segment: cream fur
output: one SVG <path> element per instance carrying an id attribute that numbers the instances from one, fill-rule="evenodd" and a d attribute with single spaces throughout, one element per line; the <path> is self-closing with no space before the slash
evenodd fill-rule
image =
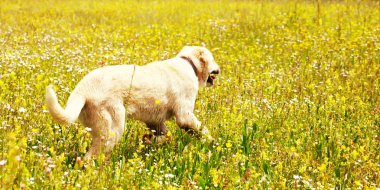
<path id="1" fill-rule="evenodd" d="M 155 131 L 154 135 L 147 141 L 155 141 L 158 143 L 163 143 L 167 140 L 166 136 L 168 129 L 163 122 L 175 117 L 177 125 L 183 129 L 190 129 L 202 135 L 207 140 L 213 140 L 207 128 L 202 126 L 193 113 L 195 101 L 199 87 L 208 86 L 213 84 L 207 84 L 207 80 L 212 72 L 220 73 L 220 68 L 215 62 L 211 52 L 204 47 L 190 46 L 185 46 L 175 58 L 151 63 L 143 66 L 127 65 L 108 66 L 97 69 L 91 72 L 81 80 L 71 94 L 64 110 L 59 104 L 56 95 L 51 84 L 46 91 L 46 101 L 47 107 L 54 120 L 62 124 L 69 124 L 74 122 L 78 118 L 84 126 L 92 129 L 91 132 L 93 138 L 91 147 L 85 157 L 97 156 L 103 150 L 107 155 L 120 139 L 124 131 L 125 117 L 142 121 L 146 123 L 147 127 Z M 181 57 L 186 57 L 192 60 L 198 71 L 198 75 L 196 76 L 192 67 L 189 62 Z"/>

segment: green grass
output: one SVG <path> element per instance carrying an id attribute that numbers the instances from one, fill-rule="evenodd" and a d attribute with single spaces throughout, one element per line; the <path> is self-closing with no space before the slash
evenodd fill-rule
<path id="1" fill-rule="evenodd" d="M 72 189 L 194 189 L 233 189 L 237 188 L 278 189 L 323 189 L 332 188 L 373 189 L 380 187 L 380 92 L 379 88 L 380 68 L 380 5 L 378 1 L 251 1 L 194 1 L 62 1 L 58 0 L 34 1 L 20 1 L 2 0 L 0 5 L 0 189 L 22 188 L 41 189 L 65 188 Z M 196 105 L 195 113 L 203 125 L 207 126 L 216 140 L 215 144 L 204 144 L 198 139 L 192 138 L 177 127 L 174 122 L 167 122 L 174 139 L 169 145 L 147 147 L 141 144 L 141 137 L 146 131 L 143 124 L 135 121 L 128 121 L 123 141 L 117 146 L 108 162 L 101 158 L 90 164 L 83 165 L 83 161 L 75 161 L 77 157 L 83 157 L 90 142 L 90 136 L 79 123 L 67 127 L 56 124 L 49 115 L 44 104 L 44 94 L 47 84 L 55 84 L 61 105 L 65 104 L 70 93 L 80 79 L 91 70 L 105 65 L 124 64 L 145 64 L 152 61 L 171 58 L 185 45 L 200 45 L 203 41 L 211 51 L 223 70 L 214 87 L 200 90 Z"/>

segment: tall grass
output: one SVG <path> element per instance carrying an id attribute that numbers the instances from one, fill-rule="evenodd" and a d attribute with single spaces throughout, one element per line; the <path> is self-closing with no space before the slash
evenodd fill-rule
<path id="1" fill-rule="evenodd" d="M 58 0 L 40 1 L 18 1 L 2 0 L 0 4 L 0 178 L 2 189 L 18 188 L 47 189 L 51 188 L 106 189 L 171 189 L 184 188 L 240 189 L 298 188 L 305 189 L 348 188 L 363 189 L 380 187 L 380 106 L 379 102 L 380 54 L 380 6 L 377 1 L 197 1 L 62 1 Z M 52 121 L 44 104 L 45 87 L 50 83 L 56 86 L 61 105 L 65 104 L 68 96 L 79 80 L 91 70 L 105 65 L 124 64 L 145 64 L 152 61 L 171 58 L 185 45 L 199 45 L 203 43 L 212 51 L 216 60 L 223 68 L 214 88 L 201 89 L 197 100 L 195 113 L 203 125 L 207 126 L 216 140 L 214 144 L 205 144 L 181 131 L 173 122 L 167 122 L 174 139 L 171 144 L 160 146 L 147 146 L 141 143 L 141 137 L 146 131 L 143 124 L 136 121 L 128 121 L 122 142 L 116 147 L 109 161 L 101 157 L 91 163 L 85 163 L 79 158 L 84 156 L 90 142 L 90 135 L 79 123 L 69 126 L 60 126 Z"/>

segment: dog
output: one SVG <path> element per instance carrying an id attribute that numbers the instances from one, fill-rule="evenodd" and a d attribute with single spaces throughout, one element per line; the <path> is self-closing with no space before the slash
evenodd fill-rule
<path id="1" fill-rule="evenodd" d="M 60 105 L 52 85 L 48 86 L 46 92 L 46 103 L 48 111 L 54 120 L 61 124 L 69 124 L 75 122 L 78 118 L 85 127 L 91 129 L 92 144 L 84 158 L 97 157 L 102 151 L 107 155 L 120 140 L 124 131 L 124 125 L 126 117 L 144 122 L 153 133 L 144 138 L 146 143 L 155 142 L 159 144 L 164 143 L 170 140 L 167 135 L 169 131 L 164 122 L 174 117 L 178 126 L 182 129 L 193 131 L 207 141 L 214 141 L 208 129 L 197 119 L 193 112 L 197 94 L 200 87 L 213 86 L 216 75 L 220 73 L 220 67 L 215 61 L 211 52 L 204 47 L 192 46 L 185 46 L 174 58 L 162 61 L 157 61 L 143 66 L 131 65 L 118 65 L 101 67 L 90 72 L 79 82 L 69 97 L 64 110 Z"/>

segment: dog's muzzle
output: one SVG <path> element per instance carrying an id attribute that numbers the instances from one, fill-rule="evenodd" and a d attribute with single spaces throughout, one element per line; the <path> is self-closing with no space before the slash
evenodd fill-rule
<path id="1" fill-rule="evenodd" d="M 220 73 L 220 70 L 215 70 L 211 72 L 208 77 L 207 82 L 208 86 L 213 86 L 213 83 L 216 78 L 215 74 L 216 75 Z"/>

